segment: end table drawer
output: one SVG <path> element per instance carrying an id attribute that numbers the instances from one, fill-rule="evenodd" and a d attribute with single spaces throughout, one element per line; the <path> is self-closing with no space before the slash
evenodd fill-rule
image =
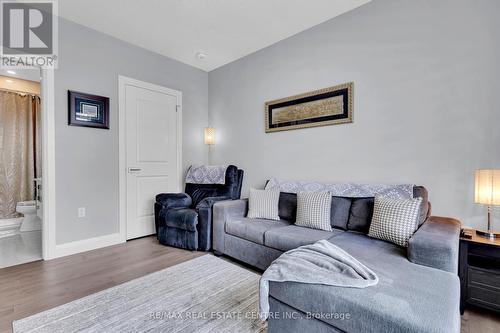
<path id="1" fill-rule="evenodd" d="M 469 286 L 467 293 L 468 293 L 468 302 L 475 305 L 484 306 L 494 310 L 500 310 L 500 292 L 492 290 L 474 286 Z"/>
<path id="2" fill-rule="evenodd" d="M 488 247 L 486 247 L 482 245 L 472 244 L 469 250 L 469 254 L 472 255 L 484 257 L 488 257 L 492 256 L 492 250 Z"/>
<path id="3" fill-rule="evenodd" d="M 471 267 L 469 267 L 468 278 L 469 276 L 469 283 L 477 285 L 478 284 L 483 288 L 491 288 L 495 291 L 500 292 L 500 274 Z"/>

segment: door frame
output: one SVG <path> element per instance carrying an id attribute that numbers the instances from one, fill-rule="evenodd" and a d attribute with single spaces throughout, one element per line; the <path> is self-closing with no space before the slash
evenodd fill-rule
<path id="1" fill-rule="evenodd" d="M 56 204 L 55 141 L 55 99 L 54 68 L 44 68 L 37 66 L 31 66 L 30 69 L 39 71 L 40 79 L 40 90 L 41 128 L 41 145 L 42 167 L 42 230 L 41 234 L 42 246 L 42 260 L 48 260 L 57 257 L 56 252 Z"/>
<path id="2" fill-rule="evenodd" d="M 42 126 L 42 208 L 43 212 L 42 227 L 42 259 L 47 260 L 57 257 L 56 250 L 56 200 L 55 145 L 55 98 L 54 69 L 47 69 L 41 68 L 41 100 Z"/>
<path id="3" fill-rule="evenodd" d="M 177 192 L 181 191 L 183 181 L 181 176 L 182 172 L 182 92 L 158 85 L 119 75 L 118 77 L 119 99 L 119 104 L 118 108 L 119 112 L 119 196 L 119 232 L 121 240 L 125 243 L 127 235 L 127 176 L 126 141 L 126 87 L 127 85 L 175 96 L 177 100 L 176 106 L 177 148 L 176 146 L 177 156 Z"/>

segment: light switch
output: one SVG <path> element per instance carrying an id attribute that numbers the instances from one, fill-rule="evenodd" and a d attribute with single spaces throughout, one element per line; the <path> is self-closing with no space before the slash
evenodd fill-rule
<path id="1" fill-rule="evenodd" d="M 79 208 L 78 209 L 78 218 L 82 218 L 86 216 L 86 209 L 85 207 L 81 207 Z"/>

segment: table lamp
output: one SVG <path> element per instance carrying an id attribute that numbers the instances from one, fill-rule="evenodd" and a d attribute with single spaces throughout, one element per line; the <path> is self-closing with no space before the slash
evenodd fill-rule
<path id="1" fill-rule="evenodd" d="M 475 175 L 475 203 L 487 205 L 487 231 L 483 231 L 477 230 L 476 233 L 481 236 L 489 238 L 495 238 L 500 237 L 500 233 L 495 233 L 491 228 L 491 224 L 492 206 L 500 206 L 500 169 L 482 169 L 480 170 L 476 170 Z"/>

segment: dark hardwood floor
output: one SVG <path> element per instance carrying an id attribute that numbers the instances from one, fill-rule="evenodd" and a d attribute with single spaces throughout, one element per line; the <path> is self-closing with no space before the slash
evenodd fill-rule
<path id="1" fill-rule="evenodd" d="M 118 245 L 48 261 L 41 261 L 0 269 L 0 333 L 11 332 L 11 324 L 13 320 L 20 319 L 128 281 L 188 260 L 203 255 L 203 252 L 194 252 L 168 247 L 158 244 L 155 237 L 146 237 Z M 462 317 L 462 333 L 487 333 L 500 332 L 500 315 L 495 313 L 477 309 L 468 309 Z"/>
<path id="2" fill-rule="evenodd" d="M 204 254 L 200 252 L 193 252 L 159 245 L 155 237 L 146 237 L 121 244 L 83 253 L 47 261 L 39 261 L 6 268 L 0 270 L 0 332 L 11 332 L 11 324 L 13 320 L 20 319 L 125 282 L 191 259 Z"/>

